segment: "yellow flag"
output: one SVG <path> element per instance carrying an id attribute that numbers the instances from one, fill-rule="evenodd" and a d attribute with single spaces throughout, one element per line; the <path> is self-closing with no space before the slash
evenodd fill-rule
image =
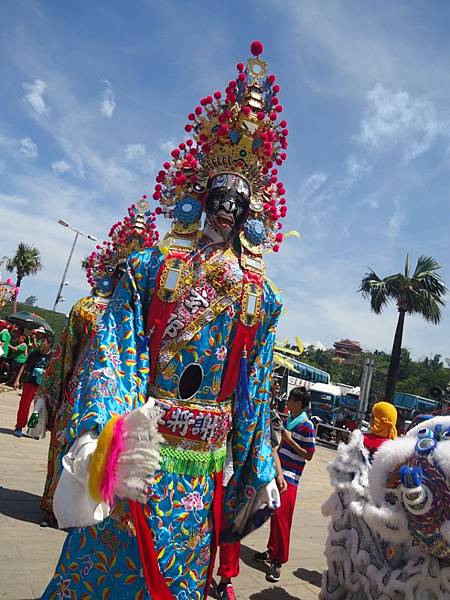
<path id="1" fill-rule="evenodd" d="M 295 237 L 299 239 L 301 238 L 301 234 L 296 230 L 290 230 L 284 234 L 284 239 L 286 239 L 290 237 Z"/>
<path id="2" fill-rule="evenodd" d="M 302 341 L 300 337 L 298 335 L 295 339 L 298 349 L 300 353 L 303 353 L 304 349 Z"/>

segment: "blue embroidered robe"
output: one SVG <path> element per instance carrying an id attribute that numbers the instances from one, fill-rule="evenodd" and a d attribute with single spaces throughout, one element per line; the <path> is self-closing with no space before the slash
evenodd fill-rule
<path id="1" fill-rule="evenodd" d="M 177 305 L 167 327 L 161 346 L 154 385 L 148 385 L 149 361 L 149 334 L 145 330 L 145 319 L 163 258 L 159 248 L 136 253 L 130 257 L 126 274 L 117 288 L 100 325 L 80 377 L 75 395 L 72 418 L 67 431 L 67 440 L 71 445 L 81 434 L 94 430 L 100 432 L 111 416 L 126 413 L 143 404 L 149 395 L 156 397 L 164 411 L 160 429 L 165 439 L 162 449 L 161 468 L 157 472 L 144 513 L 153 535 L 160 569 L 175 600 L 201 600 L 204 596 L 214 536 L 212 507 L 215 491 L 215 474 L 223 468 L 226 439 L 234 418 L 232 401 L 217 403 L 239 315 L 243 275 L 237 257 L 230 251 L 216 251 L 196 268 L 191 290 Z M 54 576 L 43 597 L 48 598 L 121 598 L 158 600 L 146 589 L 134 527 L 127 501 L 118 501 L 108 518 L 97 526 L 70 529 Z M 245 500 L 274 478 L 269 419 L 269 382 L 276 326 L 281 310 L 281 299 L 265 282 L 259 324 L 249 362 L 249 391 L 254 410 L 246 419 L 234 420 L 232 436 L 235 473 L 227 503 L 229 516 L 240 509 Z M 203 378 L 195 397 L 186 401 L 179 401 L 178 385 L 184 369 L 193 362 L 201 367 Z"/>

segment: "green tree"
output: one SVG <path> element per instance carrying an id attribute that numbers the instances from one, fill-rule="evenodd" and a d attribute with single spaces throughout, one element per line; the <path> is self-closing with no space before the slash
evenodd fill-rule
<path id="1" fill-rule="evenodd" d="M 406 314 L 419 314 L 432 323 L 437 324 L 441 321 L 441 309 L 445 304 L 443 298 L 447 292 L 446 288 L 441 277 L 437 272 L 441 267 L 433 257 L 421 256 L 418 260 L 414 272 L 410 272 L 409 258 L 407 255 L 404 272 L 381 278 L 371 269 L 363 277 L 359 290 L 365 298 L 370 299 L 371 310 L 379 315 L 387 304 L 392 301 L 396 303 L 398 312 L 398 319 L 393 343 L 386 384 L 385 398 L 389 403 L 393 401 L 400 366 L 401 348 L 405 318 Z"/>
<path id="2" fill-rule="evenodd" d="M 31 306 L 36 306 L 38 301 L 38 299 L 36 296 L 32 295 L 31 295 L 26 298 L 24 303 Z"/>
<path id="3" fill-rule="evenodd" d="M 7 261 L 6 267 L 7 271 L 11 272 L 16 271 L 16 287 L 19 288 L 24 277 L 34 275 L 43 268 L 42 267 L 40 252 L 37 248 L 21 242 L 18 245 L 15 255 Z M 15 302 L 17 299 L 17 293 L 16 295 Z"/>

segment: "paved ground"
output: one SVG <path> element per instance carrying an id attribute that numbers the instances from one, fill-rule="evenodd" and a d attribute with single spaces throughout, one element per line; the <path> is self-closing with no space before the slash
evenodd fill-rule
<path id="1" fill-rule="evenodd" d="M 40 516 L 39 502 L 45 476 L 48 439 L 37 441 L 25 437 L 18 439 L 12 435 L 19 396 L 12 390 L 0 394 L 0 598 L 11 600 L 26 600 L 39 598 L 54 570 L 65 534 L 64 532 L 39 527 Z M 299 493 L 292 535 L 290 562 L 284 566 L 280 582 L 275 585 L 266 583 L 263 568 L 252 560 L 253 551 L 264 549 L 268 536 L 268 527 L 264 527 L 244 540 L 241 552 L 241 574 L 234 584 L 239 600 L 312 600 L 318 597 L 322 570 L 326 564 L 323 554 L 327 523 L 320 513 L 320 505 L 331 493 L 325 466 L 334 455 L 333 451 L 320 447 L 313 461 L 306 467 Z"/>

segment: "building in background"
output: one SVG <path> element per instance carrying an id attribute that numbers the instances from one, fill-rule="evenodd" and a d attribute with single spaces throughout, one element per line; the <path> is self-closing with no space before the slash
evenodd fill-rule
<path id="1" fill-rule="evenodd" d="M 359 342 L 357 341 L 346 339 L 341 339 L 333 344 L 334 348 L 335 359 L 340 362 L 345 362 L 353 359 L 363 352 Z"/>

